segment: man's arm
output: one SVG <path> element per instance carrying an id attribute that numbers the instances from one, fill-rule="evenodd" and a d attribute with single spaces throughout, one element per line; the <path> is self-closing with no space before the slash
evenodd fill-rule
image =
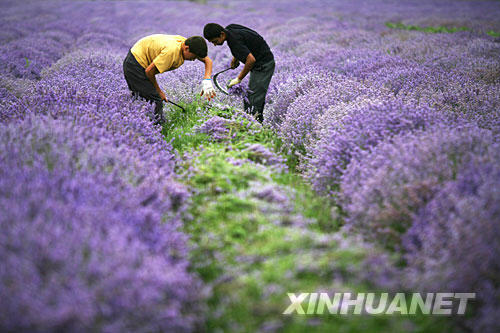
<path id="1" fill-rule="evenodd" d="M 238 78 L 241 82 L 243 80 L 248 73 L 253 67 L 256 61 L 256 60 L 252 54 L 253 53 L 249 53 L 246 59 L 246 61 L 244 67 L 238 76 Z"/>
<path id="2" fill-rule="evenodd" d="M 145 70 L 145 73 L 148 78 L 154 86 L 163 101 L 164 100 L 165 102 L 169 102 L 168 101 L 165 94 L 160 88 L 155 77 L 156 74 L 160 74 L 157 68 L 154 63 L 153 61 Z"/>
<path id="3" fill-rule="evenodd" d="M 230 81 L 227 86 L 230 88 L 231 87 L 235 85 L 240 83 L 245 77 L 248 73 L 253 67 L 256 61 L 252 53 L 248 53 L 244 67 L 240 73 L 239 73 L 238 77 Z"/>
<path id="4" fill-rule="evenodd" d="M 199 60 L 205 64 L 205 72 L 204 79 L 209 79 L 211 78 L 212 68 L 212 60 L 207 56 L 204 58 L 198 58 L 198 60 Z"/>

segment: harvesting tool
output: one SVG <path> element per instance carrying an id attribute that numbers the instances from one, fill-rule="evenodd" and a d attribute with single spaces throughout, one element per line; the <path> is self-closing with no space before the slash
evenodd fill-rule
<path id="1" fill-rule="evenodd" d="M 181 110 L 182 108 L 183 113 L 185 113 L 185 109 L 181 106 L 169 100 L 168 99 L 168 103 L 170 103 L 180 108 Z"/>
<path id="2" fill-rule="evenodd" d="M 227 95 L 229 95 L 229 92 L 225 89 L 223 85 L 222 86 L 218 83 L 217 78 L 219 75 L 231 69 L 231 67 L 229 67 L 217 73 L 213 76 L 213 82 L 216 87 L 223 93 Z"/>

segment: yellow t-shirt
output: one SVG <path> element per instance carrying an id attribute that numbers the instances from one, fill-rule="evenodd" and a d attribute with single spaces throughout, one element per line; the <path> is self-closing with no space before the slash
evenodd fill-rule
<path id="1" fill-rule="evenodd" d="M 146 68 L 153 62 L 160 73 L 167 71 L 173 70 L 181 66 L 184 62 L 182 55 L 181 45 L 187 38 L 177 35 L 153 34 L 154 35 L 147 36 L 137 41 L 131 49 L 131 52 L 142 67 Z"/>

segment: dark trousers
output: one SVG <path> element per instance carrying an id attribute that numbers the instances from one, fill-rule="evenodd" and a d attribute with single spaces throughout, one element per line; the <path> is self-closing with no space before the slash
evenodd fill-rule
<path id="1" fill-rule="evenodd" d="M 265 103 L 265 99 L 271 79 L 273 75 L 275 68 L 275 62 L 276 61 L 272 60 L 268 62 L 253 68 L 250 73 L 249 86 L 250 91 L 247 96 L 248 100 L 244 100 L 244 107 L 246 111 L 256 116 L 257 120 L 262 123 L 263 119 L 263 112 Z"/>
<path id="2" fill-rule="evenodd" d="M 123 63 L 123 69 L 125 78 L 129 88 L 132 92 L 134 96 L 143 98 L 152 103 L 155 103 L 155 114 L 162 115 L 163 106 L 163 102 L 161 98 L 156 90 L 154 86 L 148 78 L 145 73 L 145 69 L 139 64 L 133 55 L 130 50 L 129 51 Z"/>

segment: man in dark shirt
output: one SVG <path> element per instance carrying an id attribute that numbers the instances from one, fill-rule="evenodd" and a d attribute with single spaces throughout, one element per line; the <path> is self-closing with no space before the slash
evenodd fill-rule
<path id="1" fill-rule="evenodd" d="M 274 57 L 268 45 L 262 37 L 256 32 L 246 27 L 232 23 L 225 28 L 215 23 L 210 23 L 204 26 L 204 37 L 216 46 L 222 45 L 226 40 L 233 56 L 231 64 L 231 68 L 237 68 L 240 62 L 244 63 L 244 67 L 237 77 L 229 82 L 228 87 L 239 84 L 243 79 L 250 71 L 248 101 L 243 102 L 245 110 L 255 115 L 258 121 L 263 122 L 263 111 L 267 92 L 275 67 Z"/>

